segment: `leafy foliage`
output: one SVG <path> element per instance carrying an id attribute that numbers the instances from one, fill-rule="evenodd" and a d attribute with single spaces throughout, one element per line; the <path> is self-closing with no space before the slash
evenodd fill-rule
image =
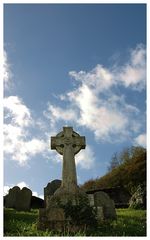
<path id="1" fill-rule="evenodd" d="M 113 154 L 115 155 L 113 155 L 109 165 L 108 168 L 109 173 L 111 170 L 112 172 L 112 170 L 120 165 L 120 163 L 117 152 L 115 153 Z"/>
<path id="2" fill-rule="evenodd" d="M 92 227 L 96 227 L 97 225 L 96 216 L 96 212 L 89 204 L 86 198 L 82 197 L 80 197 L 79 200 L 79 204 L 77 205 L 72 205 L 71 201 L 69 202 L 65 205 L 63 207 L 65 211 L 66 218 L 70 217 L 74 225 L 85 226 L 85 228 Z"/>
<path id="3" fill-rule="evenodd" d="M 129 207 L 135 209 L 146 209 L 146 186 L 142 185 L 139 185 L 136 190 L 134 194 L 132 196 L 129 203 Z"/>

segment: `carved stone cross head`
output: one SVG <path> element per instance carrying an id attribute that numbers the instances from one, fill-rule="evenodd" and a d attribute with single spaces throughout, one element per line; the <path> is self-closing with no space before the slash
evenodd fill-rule
<path id="1" fill-rule="evenodd" d="M 81 149 L 85 149 L 85 138 L 84 136 L 80 136 L 78 133 L 74 132 L 72 127 L 63 127 L 63 131 L 57 134 L 56 137 L 51 137 L 51 149 L 56 149 L 56 150 L 59 154 L 63 155 L 64 151 L 64 148 L 68 146 L 69 147 L 73 149 L 74 155 L 78 153 Z"/>

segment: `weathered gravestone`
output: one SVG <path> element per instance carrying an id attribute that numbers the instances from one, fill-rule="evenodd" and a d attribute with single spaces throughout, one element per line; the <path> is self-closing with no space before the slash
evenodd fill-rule
<path id="1" fill-rule="evenodd" d="M 116 219 L 117 215 L 116 217 L 115 205 L 113 200 L 111 199 L 110 198 L 105 192 L 99 191 L 101 192 L 96 192 L 94 195 L 94 204 L 96 208 L 102 208 L 103 210 L 103 214 L 102 218 L 107 219 Z"/>
<path id="2" fill-rule="evenodd" d="M 17 186 L 15 186 L 9 190 L 9 192 L 5 197 L 5 207 L 8 208 L 15 208 L 16 206 L 16 202 L 18 197 L 20 193 L 20 188 Z"/>
<path id="3" fill-rule="evenodd" d="M 109 195 L 102 191 L 100 191 L 93 194 L 88 194 L 88 197 L 90 205 L 91 206 L 94 208 L 96 208 L 97 218 L 99 220 L 116 219 L 116 213 L 114 201 L 111 199 L 110 199 Z"/>
<path id="4" fill-rule="evenodd" d="M 21 190 L 20 189 L 18 186 L 14 186 L 13 188 L 9 190 L 9 192 L 5 197 L 5 207 L 8 208 L 13 208 L 19 211 L 29 211 L 31 207 L 32 190 L 31 192 L 31 190 L 25 187 Z"/>
<path id="5" fill-rule="evenodd" d="M 106 188 L 102 188 L 90 190 L 86 191 L 87 194 L 90 195 L 101 191 L 107 193 L 112 200 L 114 201 L 116 209 L 117 208 L 124 208 L 129 206 L 129 201 L 131 197 L 130 193 L 124 188 L 120 186 L 116 186 L 118 187 Z"/>
<path id="6" fill-rule="evenodd" d="M 31 190 L 25 187 L 20 191 L 20 192 L 17 197 L 15 207 L 16 210 L 21 211 L 29 211 L 31 207 L 31 206 L 32 191 Z"/>
<path id="7" fill-rule="evenodd" d="M 57 179 L 54 180 L 48 183 L 46 187 L 44 189 L 44 200 L 46 206 L 46 202 L 50 200 L 49 199 L 54 193 L 61 185 L 61 180 Z"/>

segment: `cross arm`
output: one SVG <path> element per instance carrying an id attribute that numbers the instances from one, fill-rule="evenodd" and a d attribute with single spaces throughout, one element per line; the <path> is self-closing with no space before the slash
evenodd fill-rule
<path id="1" fill-rule="evenodd" d="M 62 145 L 62 140 L 58 137 L 51 137 L 51 149 L 56 149 L 56 147 L 58 147 Z"/>
<path id="2" fill-rule="evenodd" d="M 74 140 L 74 144 L 77 146 L 81 147 L 81 149 L 85 149 L 86 145 L 85 137 L 83 136 L 78 136 L 80 137 L 75 137 Z"/>

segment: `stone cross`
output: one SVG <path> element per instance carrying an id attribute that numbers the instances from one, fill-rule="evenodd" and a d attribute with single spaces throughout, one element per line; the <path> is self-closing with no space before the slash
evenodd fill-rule
<path id="1" fill-rule="evenodd" d="M 86 144 L 85 143 L 85 138 L 84 136 L 80 136 L 78 133 L 74 132 L 72 127 L 63 127 L 63 131 L 57 134 L 55 137 L 51 137 L 51 149 L 55 149 L 59 154 L 63 155 L 63 161 L 62 178 L 62 182 L 61 187 L 62 187 L 69 191 L 77 187 L 77 180 L 75 162 L 75 154 L 77 154 L 81 149 L 85 149 Z"/>

